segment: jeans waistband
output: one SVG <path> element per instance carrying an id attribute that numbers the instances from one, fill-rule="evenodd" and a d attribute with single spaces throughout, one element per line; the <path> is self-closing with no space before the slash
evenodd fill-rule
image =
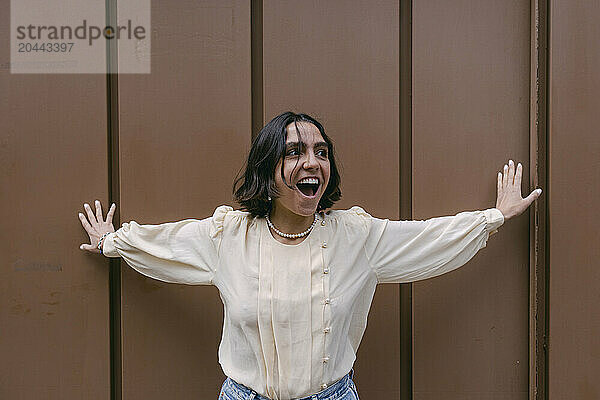
<path id="1" fill-rule="evenodd" d="M 341 389 L 349 385 L 349 381 L 354 377 L 354 369 L 352 368 L 349 373 L 325 389 L 315 394 L 300 398 L 294 400 L 318 400 L 327 399 Z M 240 400 L 272 400 L 259 394 L 255 391 L 239 383 L 228 377 L 226 380 L 225 384 L 228 390 L 233 391 L 238 396 Z"/>

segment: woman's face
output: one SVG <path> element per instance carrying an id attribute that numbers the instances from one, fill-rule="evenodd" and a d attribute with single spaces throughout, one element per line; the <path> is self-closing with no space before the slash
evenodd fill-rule
<path id="1" fill-rule="evenodd" d="M 286 127 L 287 131 L 286 149 L 283 160 L 279 160 L 275 170 L 275 181 L 281 197 L 274 199 L 276 209 L 283 207 L 295 214 L 303 216 L 310 216 L 315 213 L 319 202 L 328 185 L 330 174 L 330 164 L 327 144 L 323 139 L 317 127 L 310 122 L 296 122 L 302 137 L 302 143 L 299 142 L 295 124 L 291 123 Z M 281 176 L 282 163 L 286 181 L 293 189 L 285 185 Z M 308 181 L 304 178 L 313 178 Z"/>

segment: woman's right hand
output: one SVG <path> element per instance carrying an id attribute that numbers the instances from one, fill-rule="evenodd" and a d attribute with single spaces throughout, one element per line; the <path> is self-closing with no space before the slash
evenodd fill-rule
<path id="1" fill-rule="evenodd" d="M 79 212 L 79 218 L 90 239 L 90 244 L 84 244 L 80 245 L 80 249 L 99 254 L 100 251 L 97 247 L 99 241 L 103 234 L 115 231 L 112 220 L 116 207 L 114 203 L 111 206 L 107 214 L 105 222 L 103 219 L 102 207 L 100 201 L 96 200 L 95 203 L 96 211 L 96 215 L 94 215 L 90 206 L 86 202 L 84 205 L 85 210 L 89 219 L 89 222 L 83 213 Z"/>

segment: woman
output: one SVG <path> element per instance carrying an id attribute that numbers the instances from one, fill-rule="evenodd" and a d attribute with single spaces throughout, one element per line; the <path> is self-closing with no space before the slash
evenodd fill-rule
<path id="1" fill-rule="evenodd" d="M 276 117 L 265 126 L 253 142 L 244 174 L 234 183 L 234 197 L 242 205 L 241 211 L 225 205 L 217 207 L 212 217 L 201 220 L 191 219 L 157 225 L 140 225 L 131 220 L 115 232 L 112 223 L 115 205 L 111 206 L 104 221 L 100 202 L 96 201 L 96 216 L 85 203 L 88 220 L 80 212 L 80 219 L 90 238 L 90 244 L 80 246 L 84 250 L 122 258 L 140 273 L 165 282 L 206 285 L 213 284 L 219 289 L 225 310 L 222 340 L 219 347 L 219 361 L 226 376 L 219 399 L 358 399 L 357 389 L 352 379 L 355 356 L 366 326 L 369 309 L 377 283 L 406 283 L 434 277 L 458 268 L 470 260 L 504 221 L 522 213 L 542 193 L 540 188 L 523 200 L 520 193 L 522 166 L 510 161 L 498 175 L 496 208 L 418 221 L 393 221 L 373 217 L 360 207 L 325 212 L 341 197 L 340 180 L 334 156 L 334 146 L 319 122 L 307 115 L 287 112 Z"/>

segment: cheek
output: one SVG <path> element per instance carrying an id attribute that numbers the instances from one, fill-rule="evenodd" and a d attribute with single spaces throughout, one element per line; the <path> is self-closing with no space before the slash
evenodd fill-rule
<path id="1" fill-rule="evenodd" d="M 291 190 L 286 184 L 283 179 L 281 175 L 281 170 L 277 169 L 279 170 L 276 170 L 275 177 L 274 177 L 277 188 L 283 193 L 288 192 Z M 285 181 L 289 184 L 291 185 L 290 180 L 290 171 L 285 169 L 285 166 L 283 172 L 283 173 L 285 177 Z"/>
<path id="2" fill-rule="evenodd" d="M 323 166 L 323 168 L 324 174 L 327 180 L 328 181 L 329 181 L 331 174 L 330 165 L 328 162 L 327 164 Z"/>
<path id="3" fill-rule="evenodd" d="M 278 164 L 275 170 L 275 174 L 274 178 L 276 183 L 279 188 L 281 188 L 285 187 L 284 179 L 282 176 L 282 171 L 286 180 L 289 180 L 289 172 L 287 169 L 287 163 L 283 163 L 283 172 L 282 169 L 281 162 L 280 164 Z"/>

